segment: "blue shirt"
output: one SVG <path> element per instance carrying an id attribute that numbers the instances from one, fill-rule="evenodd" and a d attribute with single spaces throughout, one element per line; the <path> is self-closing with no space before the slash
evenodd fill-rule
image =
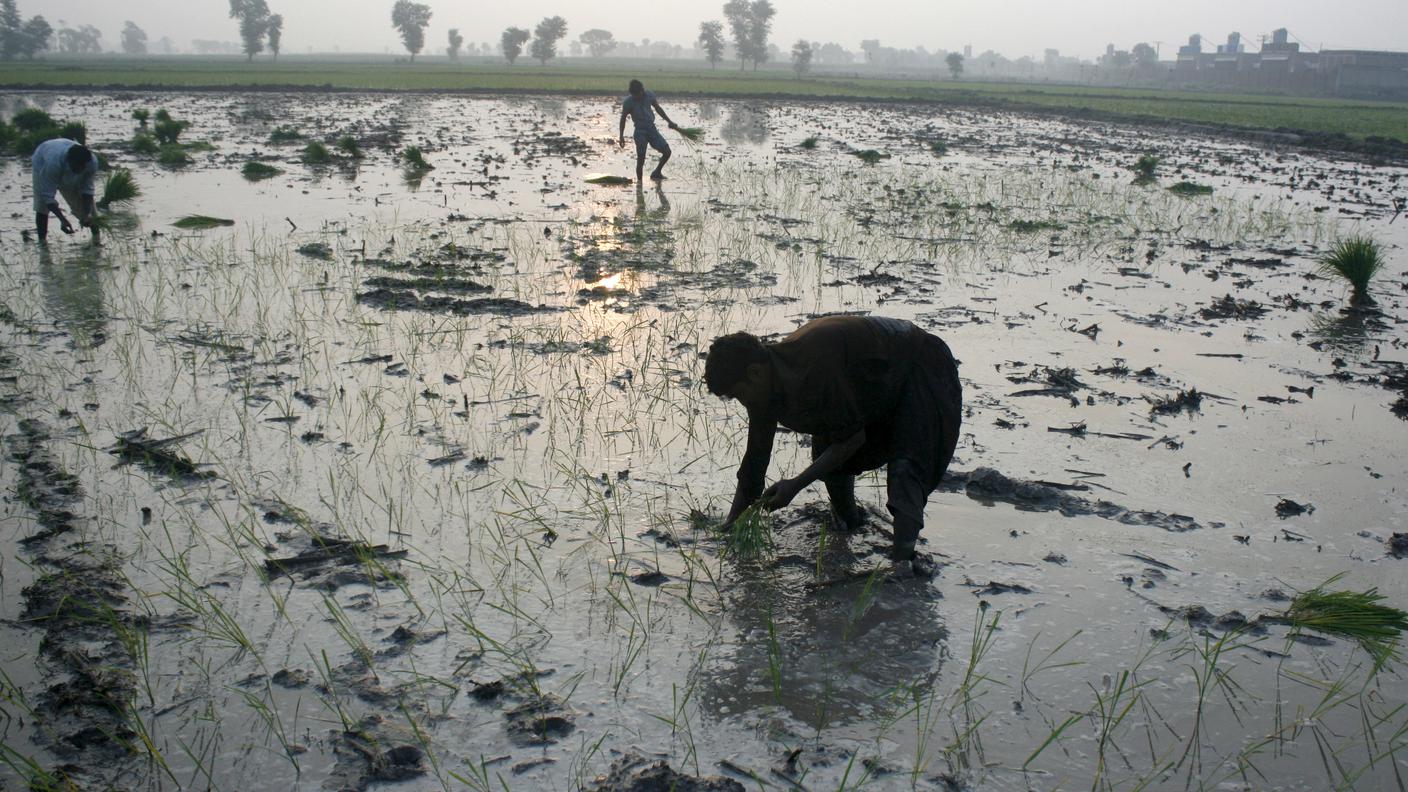
<path id="1" fill-rule="evenodd" d="M 55 202 L 56 194 L 60 189 L 68 191 L 78 190 L 81 196 L 95 196 L 94 180 L 99 167 L 96 155 L 92 155 L 89 163 L 81 173 L 75 173 L 67 164 L 68 151 L 77 144 L 73 140 L 58 138 L 43 142 L 35 150 L 32 158 L 33 178 L 36 205 L 46 206 Z"/>
<path id="2" fill-rule="evenodd" d="M 657 101 L 656 95 L 651 90 L 645 90 L 642 99 L 637 101 L 634 96 L 628 95 L 623 102 L 623 112 L 631 115 L 636 132 L 652 131 L 656 129 L 653 106 Z"/>

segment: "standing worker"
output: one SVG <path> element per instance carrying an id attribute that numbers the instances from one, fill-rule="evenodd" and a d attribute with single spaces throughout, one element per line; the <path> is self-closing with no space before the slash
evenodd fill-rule
<path id="1" fill-rule="evenodd" d="M 93 244 L 99 244 L 99 229 L 94 221 L 96 217 L 95 196 L 95 179 L 99 166 L 98 157 L 83 144 L 63 137 L 42 142 L 35 150 L 32 158 L 33 198 L 37 236 L 41 243 L 47 242 L 49 214 L 56 216 L 64 234 L 73 234 L 76 230 L 61 210 L 56 195 L 61 193 L 80 225 L 91 229 Z"/>
<path id="2" fill-rule="evenodd" d="M 671 157 L 672 152 L 668 143 L 655 124 L 655 113 L 665 119 L 670 129 L 678 128 L 661 107 L 654 92 L 646 90 L 641 81 L 632 79 L 629 84 L 629 94 L 623 101 L 618 139 L 618 146 L 625 147 L 624 133 L 627 116 L 633 119 L 634 129 L 633 136 L 637 152 L 636 177 L 638 185 L 642 180 L 643 168 L 647 153 L 647 145 L 654 148 L 662 155 L 650 178 L 657 181 L 665 179 L 662 170 Z"/>
<path id="3" fill-rule="evenodd" d="M 854 475 L 886 465 L 888 503 L 894 526 L 892 560 L 911 563 L 921 575 L 932 569 L 914 554 L 929 494 L 937 487 L 952 458 L 960 431 L 962 398 L 956 363 L 946 343 L 907 321 L 883 317 L 831 316 L 810 321 L 777 343 L 767 344 L 749 333 L 736 333 L 715 339 L 709 350 L 704 378 L 711 394 L 738 400 L 748 411 L 748 446 L 737 474 L 737 487 L 725 525 L 727 529 L 755 500 L 771 511 L 786 506 L 805 487 L 818 480 L 825 483 L 835 516 L 852 531 L 862 523 L 854 498 Z M 812 464 L 796 477 L 763 489 L 777 426 L 812 435 Z"/>

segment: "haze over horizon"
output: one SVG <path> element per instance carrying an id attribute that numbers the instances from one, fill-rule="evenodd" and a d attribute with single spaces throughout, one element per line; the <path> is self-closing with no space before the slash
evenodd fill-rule
<path id="1" fill-rule="evenodd" d="M 1258 48 L 1261 36 L 1283 26 L 1306 48 L 1408 50 L 1408 3 L 1403 0 L 1355 0 L 1334 4 L 1298 0 L 1276 3 L 1260 0 L 1232 3 L 1199 0 L 1177 3 L 1077 0 L 1060 4 L 1030 0 L 995 3 L 961 0 L 940 5 L 909 0 L 882 0 L 824 12 L 804 0 L 772 0 L 777 10 L 771 41 L 785 52 L 796 39 L 836 43 L 856 52 L 862 39 L 878 39 L 884 46 L 936 50 L 994 50 L 1012 59 L 1027 55 L 1040 59 L 1045 48 L 1056 48 L 1064 55 L 1090 59 L 1102 53 L 1109 42 L 1124 50 L 1139 42 L 1158 43 L 1163 58 L 1168 60 L 1191 33 L 1202 33 L 1207 51 L 1237 30 L 1250 52 Z M 531 29 L 544 16 L 561 15 L 569 22 L 568 43 L 592 27 L 610 30 L 619 41 L 662 40 L 688 47 L 696 38 L 700 21 L 722 18 L 722 1 L 634 0 L 590 4 L 557 0 L 523 0 L 509 7 L 442 0 L 423 0 L 433 11 L 423 54 L 443 54 L 447 31 L 457 27 L 467 42 L 496 44 L 503 29 L 511 25 Z M 148 32 L 150 50 L 162 36 L 169 37 L 180 51 L 189 51 L 193 39 L 238 42 L 237 24 L 228 17 L 228 0 L 192 0 L 183 6 L 178 23 L 167 0 L 125 0 L 121 4 L 86 0 L 18 1 L 22 16 L 43 15 L 53 24 L 92 24 L 102 31 L 105 50 L 118 50 L 123 23 L 129 19 Z M 404 53 L 389 20 L 393 0 L 358 1 L 333 9 L 319 0 L 269 0 L 270 10 L 284 16 L 284 53 Z"/>

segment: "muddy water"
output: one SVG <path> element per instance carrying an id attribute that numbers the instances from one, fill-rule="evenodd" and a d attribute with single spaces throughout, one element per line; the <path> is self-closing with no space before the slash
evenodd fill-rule
<path id="1" fill-rule="evenodd" d="M 6 160 L 0 233 L 0 426 L 4 434 L 5 783 L 47 772 L 89 787 L 212 788 L 582 788 L 630 753 L 665 760 L 679 772 L 801 788 L 1386 787 L 1397 783 L 1405 717 L 1397 663 L 1370 677 L 1371 658 L 1354 643 L 1238 625 L 1327 579 L 1408 605 L 1400 564 L 1385 543 L 1404 524 L 1405 422 L 1390 409 L 1404 394 L 1405 228 L 1391 206 L 1405 194 L 1405 170 L 1120 126 L 922 109 L 717 102 L 667 106 L 707 138 L 678 152 L 661 187 L 591 187 L 585 173 L 630 173 L 609 101 L 263 94 L 244 96 L 5 96 L 88 122 L 91 143 L 136 175 L 144 196 L 112 213 L 113 234 L 99 251 L 68 237 L 41 251 L 19 237 L 30 222 L 27 166 Z M 940 567 L 931 581 L 889 567 L 882 477 L 862 479 L 868 526 L 849 537 L 831 527 L 819 487 L 774 517 L 775 548 L 759 561 L 730 560 L 691 512 L 724 508 L 746 431 L 741 411 L 703 392 L 700 352 L 723 331 L 784 334 L 811 316 L 840 310 L 906 317 L 943 336 L 961 360 L 967 408 L 953 479 L 931 498 L 922 548 Z M 1381 315 L 1346 314 L 1347 289 L 1316 274 L 1315 259 L 1338 235 L 1367 231 L 1387 244 L 1390 264 L 1373 287 Z M 166 169 L 126 147 L 141 105 L 192 121 L 182 140 L 212 142 L 188 168 Z M 365 155 L 308 167 L 298 144 L 270 145 L 270 131 L 287 126 L 329 143 L 352 134 Z M 772 476 L 795 473 L 809 456 L 804 437 L 780 436 Z M 1162 158 L 1158 184 L 1132 185 L 1129 166 L 1145 151 Z M 233 219 L 235 226 L 192 233 L 170 225 L 191 213 Z M 436 169 L 411 174 L 395 155 L 418 144 Z M 253 184 L 238 172 L 252 158 L 285 171 Z M 1215 191 L 1187 199 L 1164 189 L 1186 179 Z"/>

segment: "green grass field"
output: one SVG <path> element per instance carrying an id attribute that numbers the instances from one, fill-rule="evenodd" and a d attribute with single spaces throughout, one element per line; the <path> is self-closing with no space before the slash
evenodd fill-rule
<path id="1" fill-rule="evenodd" d="M 692 61 L 614 61 L 566 60 L 544 67 L 523 58 L 515 67 L 483 61 L 455 65 L 440 58 L 412 64 L 383 58 L 295 58 L 247 63 L 238 58 L 175 57 L 140 59 L 110 58 L 11 63 L 0 66 L 0 88 L 201 90 L 220 88 L 514 92 L 585 94 L 621 94 L 629 78 L 640 77 L 664 97 L 735 97 L 905 101 L 1083 114 L 1140 121 L 1173 121 L 1261 130 L 1288 129 L 1324 135 L 1344 135 L 1356 140 L 1379 137 L 1408 143 L 1408 104 L 1316 98 L 1192 92 L 1165 89 L 908 79 L 822 74 L 800 80 L 780 68 L 745 73 L 726 63 L 714 70 Z"/>

